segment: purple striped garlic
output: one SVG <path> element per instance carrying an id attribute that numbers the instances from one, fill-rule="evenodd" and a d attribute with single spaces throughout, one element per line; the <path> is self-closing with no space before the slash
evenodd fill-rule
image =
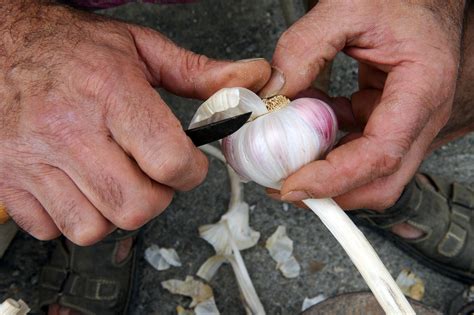
<path id="1" fill-rule="evenodd" d="M 236 172 L 245 180 L 251 180 L 263 186 L 277 188 L 281 186 L 281 181 L 300 168 L 308 163 L 324 156 L 332 147 L 335 141 L 337 129 L 337 121 L 334 113 L 330 107 L 321 100 L 309 98 L 301 98 L 290 102 L 286 97 L 280 96 L 267 100 L 261 100 L 255 93 L 243 88 L 227 88 L 219 91 L 201 106 L 192 121 L 191 127 L 196 127 L 200 125 L 249 111 L 253 113 L 250 120 L 236 132 L 222 141 L 222 149 L 227 161 Z"/>

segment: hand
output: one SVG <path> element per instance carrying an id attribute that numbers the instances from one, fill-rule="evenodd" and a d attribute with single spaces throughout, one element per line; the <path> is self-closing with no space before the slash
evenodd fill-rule
<path id="1" fill-rule="evenodd" d="M 175 190 L 186 191 L 198 185 L 205 177 L 207 170 L 207 160 L 185 135 L 179 122 L 153 88 L 160 86 L 176 94 L 188 97 L 206 98 L 223 86 L 242 86 L 255 90 L 260 89 L 270 77 L 270 66 L 263 60 L 235 63 L 211 60 L 178 47 L 156 31 L 53 5 L 45 5 L 43 1 L 21 1 L 11 0 L 0 3 L 0 11 L 5 18 L 0 27 L 2 41 L 0 51 L 0 200 L 7 208 L 13 219 L 24 229 L 39 239 L 51 239 L 62 233 L 76 244 L 87 245 L 98 241 L 117 227 L 129 230 L 136 229 L 163 211 L 171 201 Z"/>
<path id="2" fill-rule="evenodd" d="M 349 1 L 321 0 L 318 5 L 283 34 L 278 43 L 273 59 L 274 70 L 270 81 L 262 91 L 265 97 L 271 94 L 282 94 L 292 97 L 302 90 L 307 88 L 328 61 L 334 58 L 337 52 L 342 51 L 359 61 L 359 91 L 352 96 L 351 101 L 340 98 L 333 100 L 333 106 L 339 114 L 341 127 L 350 131 L 341 144 L 323 160 L 313 162 L 286 179 L 281 190 L 282 200 L 295 201 L 309 198 L 333 197 L 344 209 L 368 208 L 381 210 L 393 205 L 418 168 L 435 136 L 448 120 L 453 101 L 459 64 L 464 2 L 457 0 L 380 1 L 367 0 Z"/>

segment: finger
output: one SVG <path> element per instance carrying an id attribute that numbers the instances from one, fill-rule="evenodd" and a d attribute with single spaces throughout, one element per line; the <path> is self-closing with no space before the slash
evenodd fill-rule
<path id="1" fill-rule="evenodd" d="M 2 203 L 6 206 L 9 216 L 16 222 L 19 227 L 39 240 L 50 240 L 59 236 L 60 232 L 51 218 L 37 199 L 33 195 L 26 191 L 14 189 L 9 189 L 5 190 L 2 190 Z"/>
<path id="2" fill-rule="evenodd" d="M 262 58 L 243 60 L 239 62 L 220 61 L 214 60 L 179 47 L 159 33 L 150 29 L 136 26 L 129 26 L 130 31 L 134 38 L 138 51 L 146 64 L 154 85 L 161 86 L 174 93 L 182 96 L 206 99 L 222 87 L 244 87 L 256 91 L 260 90 L 269 78 L 271 70 L 269 63 Z"/>
<path id="3" fill-rule="evenodd" d="M 93 138 L 77 139 L 80 144 L 71 147 L 60 163 L 60 167 L 73 181 L 82 193 L 99 212 L 103 216 L 114 225 L 125 230 L 135 230 L 162 212 L 171 202 L 174 192 L 169 188 L 153 181 L 141 171 L 135 162 L 131 160 L 117 144 L 105 135 L 97 135 Z"/>
<path id="4" fill-rule="evenodd" d="M 185 191 L 193 188 L 203 181 L 207 173 L 208 161 L 204 154 L 194 146 L 190 139 L 186 136 L 179 122 L 157 93 L 145 82 L 138 82 L 132 87 L 117 93 L 115 103 L 119 104 L 109 115 L 108 125 L 113 137 L 122 148 L 134 157 L 139 166 L 146 174 L 157 182 L 175 189 Z"/>
<path id="5" fill-rule="evenodd" d="M 387 78 L 387 86 L 382 96 L 381 102 L 372 113 L 362 137 L 338 147 L 328 154 L 325 160 L 316 161 L 304 167 L 287 179 L 282 187 L 283 199 L 290 201 L 301 198 L 305 194 L 314 197 L 331 197 L 339 195 L 366 184 L 380 177 L 389 176 L 400 168 L 402 159 L 408 151 L 422 129 L 428 122 L 430 116 L 435 108 L 440 107 L 445 100 L 429 99 L 430 84 L 426 82 L 418 82 L 415 88 L 408 78 L 415 78 L 421 69 L 414 67 L 395 70 Z M 440 128 L 441 124 L 436 124 L 435 128 Z"/>
<path id="6" fill-rule="evenodd" d="M 266 188 L 266 192 L 269 197 L 274 200 L 282 202 L 281 197 L 280 191 L 270 188 Z M 295 201 L 297 202 L 292 202 L 292 204 L 299 208 L 308 208 L 304 203 L 300 201 Z"/>
<path id="7" fill-rule="evenodd" d="M 428 149 L 430 140 L 437 133 L 437 129 L 434 124 L 427 124 L 413 144 L 408 153 L 404 156 L 400 170 L 391 175 L 377 179 L 367 184 L 350 191 L 344 194 L 334 197 L 335 201 L 345 210 L 358 209 L 367 208 L 365 209 L 383 210 L 392 206 L 398 199 L 404 188 L 414 176 Z M 430 120 L 436 120 L 438 115 L 434 115 Z"/>
<path id="8" fill-rule="evenodd" d="M 52 219 L 63 235 L 76 244 L 83 246 L 90 245 L 100 240 L 113 230 L 113 227 L 88 200 L 66 174 L 57 168 L 46 165 L 37 169 L 38 175 L 34 183 L 31 184 L 32 191 L 44 207 Z"/>
<path id="9" fill-rule="evenodd" d="M 349 25 L 344 17 L 345 7 L 327 1 L 317 5 L 307 14 L 291 26 L 279 39 L 273 56 L 272 63 L 274 69 L 271 78 L 261 92 L 262 97 L 269 97 L 277 94 L 281 94 L 292 97 L 302 90 L 307 88 L 324 67 L 328 61 L 332 60 L 345 46 L 347 38 L 355 36 L 360 25 L 356 23 Z"/>

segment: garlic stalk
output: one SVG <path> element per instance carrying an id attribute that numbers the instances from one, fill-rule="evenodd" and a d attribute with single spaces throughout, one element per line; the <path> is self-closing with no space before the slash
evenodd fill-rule
<path id="1" fill-rule="evenodd" d="M 330 107 L 320 100 L 305 98 L 295 100 L 288 104 L 283 97 L 271 100 L 267 112 L 255 117 L 236 132 L 222 141 L 223 152 L 227 161 L 240 176 L 247 180 L 252 180 L 263 186 L 279 189 L 283 180 L 303 166 L 325 155 L 332 147 L 335 141 L 337 126 L 336 118 Z M 332 199 L 309 199 L 304 201 L 321 220 L 342 246 L 358 269 L 384 310 L 388 314 L 416 314 L 365 237 L 344 212 Z M 219 91 L 200 107 L 206 107 L 212 104 L 212 111 L 199 107 L 199 111 L 208 114 L 193 118 L 192 124 L 197 124 L 201 118 L 208 122 L 219 116 L 226 116 L 226 104 L 215 105 L 221 99 L 226 99 L 225 95 L 231 91 L 235 96 L 237 92 L 231 89 Z M 236 106 L 242 106 L 246 110 L 255 108 L 255 113 L 262 113 L 261 107 L 264 102 L 254 98 L 246 97 L 232 103 Z M 216 109 L 222 110 L 221 114 L 215 113 Z M 241 88 L 234 88 L 241 92 Z"/>
<path id="2" fill-rule="evenodd" d="M 199 227 L 200 236 L 210 243 L 216 251 L 216 255 L 209 258 L 201 267 L 197 273 L 198 276 L 209 282 L 224 262 L 230 263 L 235 274 L 247 313 L 257 315 L 264 315 L 265 311 L 256 292 L 242 257 L 240 251 L 254 246 L 257 244 L 260 234 L 249 227 L 249 205 L 243 201 L 243 186 L 239 176 L 235 173 L 233 169 L 227 166 L 231 190 L 231 196 L 229 204 L 229 209 L 221 218 L 219 222 L 212 224 Z M 205 152 L 214 156 L 225 163 L 225 159 L 220 150 L 209 145 L 200 147 Z"/>

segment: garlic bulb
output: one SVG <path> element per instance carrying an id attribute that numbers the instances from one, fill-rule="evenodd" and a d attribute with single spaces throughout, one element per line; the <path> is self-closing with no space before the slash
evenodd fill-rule
<path id="1" fill-rule="evenodd" d="M 211 122 L 218 117 L 229 117 L 236 111 L 236 107 L 242 106 L 246 110 L 251 109 L 256 116 L 236 132 L 222 141 L 223 152 L 228 162 L 240 176 L 248 180 L 252 180 L 264 186 L 279 189 L 283 180 L 306 164 L 324 156 L 331 148 L 335 140 L 337 128 L 336 118 L 330 107 L 321 101 L 313 99 L 298 99 L 287 104 L 281 96 L 267 102 L 267 110 L 262 113 L 261 106 L 263 101 L 248 97 L 244 99 L 231 101 L 234 107 L 230 108 L 227 103 L 215 104 L 220 99 L 227 100 L 226 94 L 231 93 L 235 96 L 242 91 L 241 87 L 219 91 L 200 107 L 198 112 L 207 114 L 193 117 L 192 125 L 200 121 Z M 358 269 L 380 304 L 387 314 L 416 314 L 370 244 L 362 233 L 354 224 L 343 210 L 331 199 L 326 199 L 308 199 L 303 201 L 321 220 L 342 246 Z M 216 110 L 222 111 L 216 114 Z M 211 107 L 206 109 L 201 107 Z"/>
<path id="2" fill-rule="evenodd" d="M 270 112 L 246 124 L 235 133 L 226 138 L 222 142 L 223 152 L 228 162 L 240 176 L 247 180 L 252 180 L 263 186 L 276 188 L 280 186 L 280 181 L 296 171 L 304 165 L 324 155 L 334 144 L 337 130 L 337 123 L 336 118 L 331 108 L 320 100 L 305 98 L 300 98 L 278 110 Z"/>

